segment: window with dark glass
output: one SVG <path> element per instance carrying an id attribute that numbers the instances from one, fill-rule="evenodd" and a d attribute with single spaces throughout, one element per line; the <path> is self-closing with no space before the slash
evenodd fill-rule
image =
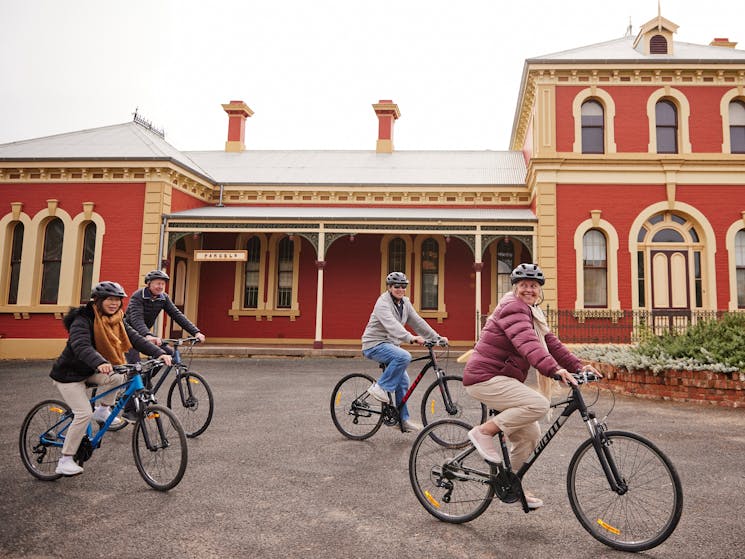
<path id="1" fill-rule="evenodd" d="M 24 230 L 24 226 L 21 222 L 17 222 L 13 228 L 10 261 L 10 278 L 7 304 L 17 304 L 17 300 L 19 284 L 23 242 Z"/>
<path id="2" fill-rule="evenodd" d="M 638 280 L 637 278 L 638 296 L 638 306 L 641 308 L 645 306 L 645 266 L 644 251 L 638 251 L 637 254 Z"/>
<path id="3" fill-rule="evenodd" d="M 81 279 L 80 302 L 84 303 L 89 300 L 92 288 L 93 270 L 94 266 L 96 234 L 97 229 L 95 223 L 89 222 L 85 228 L 83 236 L 83 244 L 81 258 Z"/>
<path id="4" fill-rule="evenodd" d="M 246 243 L 247 259 L 245 265 L 245 280 L 244 303 L 244 308 L 258 308 L 260 268 L 261 253 L 260 255 L 261 246 L 260 239 L 254 235 Z"/>
<path id="5" fill-rule="evenodd" d="M 289 237 L 285 237 L 279 242 L 278 251 L 277 274 L 277 308 L 291 308 L 292 300 L 293 272 L 294 250 L 294 242 Z"/>
<path id="6" fill-rule="evenodd" d="M 421 266 L 422 275 L 421 282 L 421 310 L 434 310 L 438 309 L 438 287 L 439 257 L 439 244 L 434 238 L 428 238 L 422 243 Z"/>
<path id="7" fill-rule="evenodd" d="M 745 153 L 745 103 L 739 100 L 734 100 L 729 105 L 730 144 L 730 149 L 731 153 L 736 153 L 740 154 Z"/>
<path id="8" fill-rule="evenodd" d="M 406 268 L 406 244 L 404 240 L 398 237 L 392 240 L 391 240 L 388 246 L 388 269 L 386 274 L 394 271 L 405 272 Z"/>
<path id="9" fill-rule="evenodd" d="M 61 268 L 61 261 L 64 232 L 64 224 L 59 218 L 55 218 L 48 222 L 45 228 L 42 261 L 42 278 L 40 298 L 40 304 L 56 304 L 58 299 L 59 280 Z"/>
<path id="10" fill-rule="evenodd" d="M 604 114 L 602 105 L 596 101 L 591 100 L 582 104 L 581 113 L 582 147 L 582 153 L 592 154 L 593 153 L 604 153 Z"/>
<path id="11" fill-rule="evenodd" d="M 677 112 L 675 105 L 671 102 L 666 100 L 661 100 L 656 105 L 655 109 L 656 127 L 657 153 L 663 154 L 668 153 L 678 153 L 678 146 L 677 139 L 678 135 Z"/>
<path id="12" fill-rule="evenodd" d="M 586 307 L 607 307 L 607 262 L 606 239 L 603 233 L 597 230 L 589 230 L 583 237 L 583 263 L 584 285 L 584 303 Z"/>
<path id="13" fill-rule="evenodd" d="M 738 308 L 745 308 L 745 230 L 739 230 L 735 237 L 735 253 L 736 271 L 737 293 Z"/>
<path id="14" fill-rule="evenodd" d="M 498 296 L 499 299 L 511 289 L 510 274 L 513 268 L 514 258 L 514 245 L 509 239 L 501 239 L 497 245 L 497 253 L 496 258 L 497 262 L 496 271 L 497 276 L 496 281 Z"/>
<path id="15" fill-rule="evenodd" d="M 650 54 L 668 54 L 668 44 L 667 40 L 664 36 L 660 35 L 656 35 L 650 38 Z"/>

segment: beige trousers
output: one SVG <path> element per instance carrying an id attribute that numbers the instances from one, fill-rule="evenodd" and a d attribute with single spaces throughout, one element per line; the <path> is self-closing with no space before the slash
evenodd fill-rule
<path id="1" fill-rule="evenodd" d="M 122 384 L 126 378 L 121 374 L 114 374 L 108 375 L 99 373 L 95 373 L 85 381 L 66 383 L 53 381 L 63 399 L 70 407 L 74 415 L 73 421 L 67 431 L 62 451 L 63 455 L 74 455 L 77 451 L 93 413 L 86 388 L 86 382 L 99 385 L 99 392 L 104 392 Z M 117 392 L 114 391 L 97 401 L 97 404 L 111 406 L 115 401 Z"/>
<path id="2" fill-rule="evenodd" d="M 486 381 L 465 387 L 467 393 L 472 397 L 484 403 L 488 408 L 498 410 L 499 414 L 491 419 L 505 434 L 510 444 L 510 458 L 512 469 L 516 471 L 522 466 L 536 446 L 540 437 L 540 428 L 538 421 L 548 413 L 550 403 L 547 399 L 536 391 L 518 380 L 504 376 L 496 376 Z"/>

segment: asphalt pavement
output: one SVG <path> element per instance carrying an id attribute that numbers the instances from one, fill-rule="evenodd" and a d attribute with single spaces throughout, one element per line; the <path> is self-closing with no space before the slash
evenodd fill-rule
<path id="1" fill-rule="evenodd" d="M 336 382 L 347 372 L 377 373 L 375 365 L 361 358 L 277 358 L 194 359 L 193 369 L 206 376 L 217 400 L 214 421 L 202 436 L 189 440 L 189 464 L 182 482 L 167 494 L 151 490 L 140 477 L 132 459 L 131 428 L 108 434 L 80 476 L 49 482 L 36 481 L 25 469 L 19 457 L 18 438 L 22 419 L 38 400 L 60 397 L 48 376 L 50 361 L 0 361 L 0 557 L 135 558 L 361 558 L 384 557 L 419 558 L 596 558 L 628 556 L 594 541 L 574 517 L 566 493 L 566 468 L 577 445 L 588 436 L 578 416 L 569 421 L 525 478 L 525 485 L 545 501 L 546 507 L 526 515 L 518 505 L 495 501 L 483 515 L 468 524 L 454 525 L 437 521 L 419 505 L 409 483 L 407 465 L 413 435 L 385 427 L 367 441 L 349 441 L 336 430 L 329 415 L 330 394 Z M 652 558 L 741 558 L 745 544 L 745 409 L 724 409 L 620 397 L 601 390 L 595 409 L 601 417 L 609 412 L 608 427 L 636 432 L 652 440 L 669 456 L 678 469 L 685 490 L 683 515 L 675 533 L 661 546 L 636 556 Z M 427 377 L 413 395 L 412 417 L 418 419 L 418 398 L 432 379 Z M 448 372 L 458 374 L 463 367 L 450 358 Z"/>

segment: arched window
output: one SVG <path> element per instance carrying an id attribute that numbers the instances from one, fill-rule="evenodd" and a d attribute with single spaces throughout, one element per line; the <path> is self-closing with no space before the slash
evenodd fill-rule
<path id="1" fill-rule="evenodd" d="M 735 257 L 736 271 L 737 293 L 737 300 L 738 308 L 745 308 L 745 230 L 739 230 L 735 237 Z"/>
<path id="2" fill-rule="evenodd" d="M 667 39 L 662 35 L 655 35 L 650 38 L 650 54 L 668 54 L 668 46 Z"/>
<path id="3" fill-rule="evenodd" d="M 506 293 L 511 290 L 510 278 L 510 274 L 514 266 L 514 258 L 515 250 L 513 242 L 507 239 L 503 239 L 498 242 L 497 247 L 496 262 L 497 260 L 496 270 L 497 302 Z"/>
<path id="4" fill-rule="evenodd" d="M 40 304 L 57 304 L 58 296 L 62 251 L 64 233 L 64 225 L 61 219 L 55 218 L 48 222 L 45 229 L 42 262 L 42 278 L 40 298 Z"/>
<path id="5" fill-rule="evenodd" d="M 730 142 L 730 149 L 731 153 L 745 153 L 745 103 L 739 100 L 730 102 L 729 107 Z"/>
<path id="6" fill-rule="evenodd" d="M 83 236 L 83 244 L 81 254 L 81 277 L 80 302 L 84 303 L 89 300 L 92 287 L 93 271 L 94 267 L 96 234 L 97 229 L 95 223 L 89 222 L 85 228 Z"/>
<path id="7" fill-rule="evenodd" d="M 276 308 L 281 309 L 286 309 L 291 308 L 292 302 L 293 273 L 294 251 L 294 241 L 288 237 L 284 237 L 279 243 L 278 249 L 277 270 L 277 277 Z"/>
<path id="8" fill-rule="evenodd" d="M 388 263 L 386 275 L 391 272 L 396 271 L 405 272 L 406 268 L 406 244 L 404 240 L 398 237 L 388 243 Z"/>
<path id="9" fill-rule="evenodd" d="M 17 300 L 19 283 L 23 241 L 24 233 L 24 226 L 21 222 L 17 222 L 13 229 L 11 246 L 9 278 L 10 277 L 8 296 L 7 300 L 8 304 L 16 304 Z"/>
<path id="10" fill-rule="evenodd" d="M 602 106 L 598 101 L 590 100 L 582 104 L 581 111 L 582 147 L 582 153 L 604 153 L 604 112 Z"/>
<path id="11" fill-rule="evenodd" d="M 671 101 L 665 100 L 660 100 L 655 106 L 657 153 L 664 154 L 678 153 L 678 129 L 677 110 L 675 106 Z"/>
<path id="12" fill-rule="evenodd" d="M 586 307 L 606 307 L 608 287 L 607 280 L 607 260 L 606 239 L 602 232 L 593 229 L 586 232 L 583 237 L 583 262 L 584 284 L 584 302 Z"/>
<path id="13" fill-rule="evenodd" d="M 438 295 L 439 253 L 439 244 L 434 238 L 428 238 L 421 244 L 421 282 L 421 310 L 438 310 Z"/>
<path id="14" fill-rule="evenodd" d="M 258 308 L 260 270 L 261 254 L 261 244 L 260 240 L 257 236 L 253 236 L 246 242 L 247 258 L 245 265 L 244 300 L 244 308 Z"/>

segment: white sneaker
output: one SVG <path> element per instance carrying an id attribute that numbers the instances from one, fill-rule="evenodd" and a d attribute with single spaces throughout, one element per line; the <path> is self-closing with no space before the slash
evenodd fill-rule
<path id="1" fill-rule="evenodd" d="M 468 437 L 481 457 L 490 462 L 497 463 L 501 462 L 501 453 L 497 446 L 493 436 L 483 434 L 477 426 L 471 429 L 468 433 Z"/>
<path id="2" fill-rule="evenodd" d="M 527 504 L 529 509 L 536 509 L 544 506 L 544 502 L 540 498 L 536 497 L 530 492 L 524 492 Z"/>
<path id="3" fill-rule="evenodd" d="M 92 416 L 93 420 L 94 420 L 102 424 L 106 422 L 112 412 L 108 406 L 96 406 Z M 111 423 L 111 427 L 115 427 L 121 425 L 124 421 L 117 416 Z"/>
<path id="4" fill-rule="evenodd" d="M 71 456 L 65 456 L 61 457 L 55 470 L 56 473 L 67 476 L 72 476 L 80 474 L 84 471 L 82 467 L 75 462 Z"/>
<path id="5" fill-rule="evenodd" d="M 389 397 L 388 393 L 384 390 L 375 382 L 366 391 L 377 400 L 382 403 L 390 403 Z"/>
<path id="6" fill-rule="evenodd" d="M 403 432 L 420 432 L 424 427 L 420 424 L 411 420 L 407 419 L 402 421 Z"/>

